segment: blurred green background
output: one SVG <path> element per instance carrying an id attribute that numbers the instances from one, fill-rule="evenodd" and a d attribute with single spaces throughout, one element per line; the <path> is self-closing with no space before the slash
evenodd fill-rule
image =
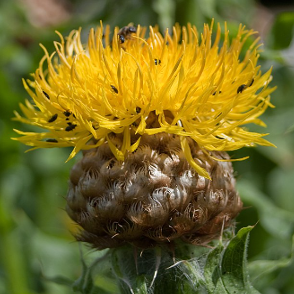
<path id="1" fill-rule="evenodd" d="M 29 78 L 29 73 L 34 72 L 43 53 L 38 43 L 44 44 L 49 52 L 53 52 L 53 41 L 59 38 L 53 31 L 58 30 L 65 36 L 72 30 L 81 26 L 86 33 L 90 27 L 98 25 L 100 20 L 112 27 L 126 25 L 131 22 L 145 26 L 159 24 L 161 28 L 170 27 L 177 21 L 183 26 L 188 22 L 195 24 L 201 29 L 204 22 L 210 22 L 211 18 L 221 22 L 226 20 L 232 33 L 236 31 L 240 22 L 259 31 L 264 48 L 260 61 L 263 72 L 273 66 L 273 78 L 272 86 L 277 85 L 278 89 L 272 94 L 272 101 L 276 108 L 268 110 L 262 117 L 268 126 L 267 130 L 251 125 L 251 130 L 270 133 L 267 139 L 275 144 L 278 148 L 261 147 L 241 150 L 231 154 L 235 157 L 250 155 L 250 159 L 234 164 L 240 193 L 246 209 L 238 216 L 238 227 L 257 224 L 251 235 L 249 250 L 249 266 L 258 260 L 267 260 L 269 265 L 267 275 L 260 272 L 252 272 L 253 285 L 262 293 L 275 294 L 281 293 L 286 294 L 294 293 L 294 264 L 291 258 L 292 235 L 294 234 L 294 81 L 294 1 L 212 0 L 129 0 L 120 1 L 110 0 L 62 0 L 21 0 L 7 1 L 1 0 L 0 5 L 0 132 L 1 136 L 0 153 L 1 158 L 0 181 L 0 293 L 16 294 L 39 293 L 67 294 L 73 292 L 68 287 L 56 284 L 48 279 L 60 274 L 72 280 L 77 279 L 82 269 L 78 244 L 74 240 L 69 231 L 77 229 L 63 210 L 70 168 L 78 158 L 64 164 L 70 151 L 65 149 L 49 149 L 23 153 L 29 148 L 9 139 L 15 135 L 13 128 L 30 129 L 11 120 L 14 110 L 19 110 L 18 104 L 28 97 L 22 85 L 21 78 Z M 100 271 L 100 287 L 110 289 L 111 279 L 107 263 Z M 85 259 L 90 260 L 102 253 L 84 249 Z"/>

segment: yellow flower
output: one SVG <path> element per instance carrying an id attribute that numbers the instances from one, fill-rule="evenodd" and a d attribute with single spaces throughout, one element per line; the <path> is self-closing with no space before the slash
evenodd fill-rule
<path id="1" fill-rule="evenodd" d="M 21 136 L 16 139 L 34 148 L 74 146 L 69 158 L 73 158 L 79 150 L 95 148 L 106 142 L 117 159 L 123 161 L 127 152 L 135 152 L 143 134 L 151 135 L 164 132 L 180 136 L 182 149 L 190 165 L 201 175 L 209 178 L 208 173 L 196 163 L 192 157 L 187 138 L 193 139 L 206 154 L 212 151 L 231 151 L 247 146 L 261 145 L 274 146 L 263 138 L 264 134 L 249 131 L 242 126 L 252 123 L 264 126 L 263 122 L 258 118 L 271 105 L 269 94 L 275 89 L 268 87 L 271 77 L 271 69 L 262 75 L 258 62 L 258 38 L 242 56 L 241 52 L 244 44 L 255 32 L 240 25 L 237 35 L 231 42 L 226 25 L 222 36 L 219 23 L 213 40 L 213 21 L 210 26 L 206 24 L 201 34 L 190 24 L 185 27 L 174 26 L 171 36 L 167 30 L 163 36 L 156 27 L 150 27 L 149 37 L 145 38 L 146 28 L 140 27 L 134 28 L 126 27 L 122 33 L 117 27 L 112 35 L 108 26 L 90 30 L 87 45 L 83 45 L 81 39 L 81 30 L 72 31 L 65 41 L 59 33 L 61 41 L 55 43 L 56 52 L 50 55 L 44 47 L 45 54 L 31 80 L 24 81 L 24 86 L 33 100 L 20 105 L 24 117 L 15 112 L 15 120 L 43 128 L 46 132 L 25 132 L 14 130 Z M 111 138 L 110 133 L 122 134 L 123 144 L 119 150 Z"/>

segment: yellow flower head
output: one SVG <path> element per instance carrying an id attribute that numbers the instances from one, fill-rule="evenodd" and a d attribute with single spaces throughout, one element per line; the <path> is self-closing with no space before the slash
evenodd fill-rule
<path id="1" fill-rule="evenodd" d="M 264 134 L 250 132 L 242 126 L 251 123 L 265 125 L 258 117 L 271 105 L 269 94 L 275 89 L 268 87 L 271 77 L 271 70 L 262 75 L 257 62 L 259 57 L 257 39 L 249 48 L 242 58 L 240 54 L 245 41 L 255 32 L 240 25 L 237 36 L 230 42 L 226 24 L 222 39 L 220 24 L 212 41 L 213 21 L 210 26 L 206 24 L 201 34 L 190 24 L 186 27 L 175 26 L 171 36 L 167 31 L 163 36 L 156 27 L 150 27 L 149 37 L 145 38 L 146 28 L 129 26 L 120 30 L 116 28 L 112 36 L 109 26 L 91 29 L 86 46 L 81 43 L 81 30 L 72 31 L 65 41 L 59 33 L 61 41 L 55 43 L 56 52 L 50 55 L 44 47 L 45 54 L 31 80 L 24 81 L 24 86 L 33 100 L 20 105 L 24 118 L 15 111 L 15 120 L 43 128 L 45 133 L 15 131 L 22 136 L 16 139 L 34 148 L 74 146 L 69 158 L 73 158 L 79 150 L 94 148 L 107 142 L 117 160 L 123 160 L 127 152 L 135 152 L 143 134 L 151 135 L 164 132 L 180 136 L 182 149 L 188 161 L 200 175 L 209 177 L 205 170 L 196 164 L 191 155 L 187 137 L 193 138 L 204 152 L 215 151 L 230 151 L 246 146 L 261 145 L 274 146 L 263 138 Z M 110 133 L 121 134 L 124 143 L 118 148 L 111 138 Z"/>

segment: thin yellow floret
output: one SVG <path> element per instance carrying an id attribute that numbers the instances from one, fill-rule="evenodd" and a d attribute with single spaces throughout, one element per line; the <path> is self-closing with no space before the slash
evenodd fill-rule
<path id="1" fill-rule="evenodd" d="M 181 136 L 182 148 L 188 161 L 199 174 L 209 178 L 208 173 L 194 162 L 186 138 L 191 137 L 204 151 L 231 151 L 247 146 L 261 145 L 274 146 L 263 138 L 266 134 L 253 133 L 243 127 L 250 123 L 265 126 L 259 117 L 268 107 L 272 107 L 269 94 L 275 89 L 268 87 L 271 77 L 271 69 L 263 75 L 257 63 L 259 57 L 258 50 L 259 46 L 256 40 L 241 59 L 242 48 L 247 38 L 256 33 L 240 25 L 236 38 L 229 42 L 229 33 L 226 26 L 223 39 L 219 23 L 212 41 L 213 21 L 210 26 L 206 24 L 201 34 L 190 24 L 186 27 L 174 26 L 172 36 L 166 31 L 163 36 L 156 28 L 149 27 L 149 37 L 145 39 L 146 29 L 138 26 L 135 33 L 122 44 L 117 36 L 118 28 L 111 34 L 109 27 L 103 28 L 103 24 L 95 30 L 91 29 L 86 46 L 81 43 L 81 30 L 72 31 L 65 41 L 59 33 L 61 41 L 55 43 L 56 52 L 50 55 L 42 45 L 45 54 L 31 80 L 23 80 L 24 86 L 33 100 L 20 105 L 24 117 L 15 112 L 16 120 L 42 128 L 47 131 L 42 133 L 15 131 L 22 136 L 16 139 L 34 148 L 74 146 L 69 158 L 73 158 L 79 150 L 95 148 L 107 141 L 117 160 L 123 160 L 127 152 L 134 152 L 139 144 L 141 134 L 151 135 L 164 132 Z M 123 143 L 120 150 L 110 138 L 110 133 L 123 134 Z M 156 123 L 149 124 L 151 115 Z M 136 141 L 132 140 L 132 135 L 136 135 Z"/>

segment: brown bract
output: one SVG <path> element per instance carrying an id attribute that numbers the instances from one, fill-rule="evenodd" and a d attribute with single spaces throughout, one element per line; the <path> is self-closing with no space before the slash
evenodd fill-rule
<path id="1" fill-rule="evenodd" d="M 143 135 L 138 148 L 135 152 L 129 153 L 124 161 L 118 161 L 113 155 L 108 144 L 104 144 L 97 148 L 85 152 L 83 158 L 71 169 L 70 184 L 67 196 L 67 211 L 70 217 L 82 227 L 80 233 L 76 236 L 77 240 L 89 243 L 95 248 L 100 249 L 117 247 L 128 243 L 144 248 L 162 244 L 168 244 L 179 238 L 189 243 L 202 246 L 220 235 L 223 228 L 229 227 L 242 208 L 242 203 L 235 189 L 235 182 L 231 162 L 213 160 L 212 156 L 219 160 L 229 160 L 228 155 L 224 152 L 203 152 L 193 140 L 188 140 L 192 155 L 197 164 L 209 172 L 211 181 L 198 174 L 188 163 L 182 150 L 179 136 L 165 133 L 150 135 Z M 123 145 L 122 136 L 113 134 L 112 139 L 118 149 Z"/>

